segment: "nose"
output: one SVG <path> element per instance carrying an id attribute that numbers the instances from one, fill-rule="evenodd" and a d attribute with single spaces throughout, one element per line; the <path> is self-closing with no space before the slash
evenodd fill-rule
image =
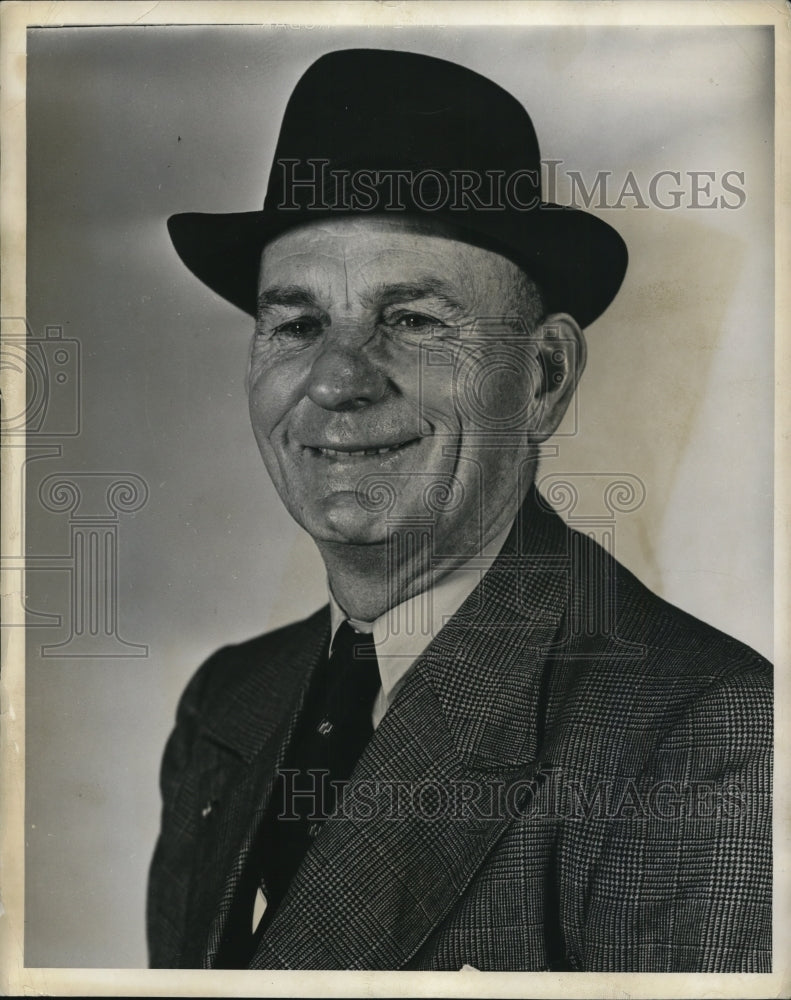
<path id="1" fill-rule="evenodd" d="M 308 379 L 307 394 L 312 401 L 324 409 L 336 411 L 347 411 L 360 409 L 375 403 L 383 397 L 387 389 L 387 379 L 368 356 L 364 346 L 343 342 L 327 343 L 313 362 Z"/>

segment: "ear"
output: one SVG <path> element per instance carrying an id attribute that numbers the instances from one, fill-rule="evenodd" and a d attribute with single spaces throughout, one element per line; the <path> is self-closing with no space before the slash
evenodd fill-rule
<path id="1" fill-rule="evenodd" d="M 555 313 L 547 316 L 533 334 L 537 346 L 542 375 L 542 382 L 537 401 L 535 426 L 531 433 L 531 441 L 538 444 L 550 437 L 558 428 L 571 400 L 585 366 L 587 355 L 586 343 L 583 332 L 576 320 L 567 313 Z"/>

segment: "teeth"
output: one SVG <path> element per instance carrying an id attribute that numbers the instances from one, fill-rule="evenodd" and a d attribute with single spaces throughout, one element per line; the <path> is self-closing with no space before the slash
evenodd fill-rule
<path id="1" fill-rule="evenodd" d="M 320 447 L 316 449 L 321 455 L 328 457 L 357 457 L 379 455 L 399 450 L 405 446 L 408 442 L 404 442 L 396 445 L 376 448 L 366 449 L 351 451 L 345 451 L 329 448 Z"/>

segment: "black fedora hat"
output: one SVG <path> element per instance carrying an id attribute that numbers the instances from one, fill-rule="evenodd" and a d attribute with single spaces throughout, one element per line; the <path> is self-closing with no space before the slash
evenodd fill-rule
<path id="1" fill-rule="evenodd" d="M 603 313 L 618 291 L 627 267 L 627 249 L 616 230 L 587 212 L 541 201 L 541 157 L 532 121 L 523 106 L 499 85 L 466 67 L 429 56 L 389 50 L 352 49 L 328 53 L 313 63 L 299 80 L 286 107 L 262 210 L 227 214 L 183 213 L 167 220 L 171 239 L 182 261 L 206 286 L 250 314 L 255 316 L 260 253 L 267 242 L 288 229 L 312 221 L 349 215 L 404 215 L 430 218 L 463 240 L 497 251 L 524 268 L 540 284 L 548 311 L 567 311 L 584 327 Z"/>

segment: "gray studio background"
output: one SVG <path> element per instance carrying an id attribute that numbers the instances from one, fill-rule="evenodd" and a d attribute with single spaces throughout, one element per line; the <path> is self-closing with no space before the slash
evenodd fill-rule
<path id="1" fill-rule="evenodd" d="M 27 578 L 28 605 L 39 623 L 29 631 L 26 683 L 26 965 L 143 967 L 145 877 L 158 823 L 157 769 L 180 691 L 198 664 L 216 647 L 304 615 L 324 601 L 324 575 L 310 544 L 283 512 L 262 468 L 247 420 L 243 381 L 250 320 L 191 279 L 170 249 L 164 219 L 180 210 L 233 211 L 259 208 L 281 112 L 294 83 L 312 60 L 327 49 L 364 45 L 411 49 L 455 59 L 491 76 L 524 101 L 534 119 L 543 153 L 591 180 L 598 170 L 613 170 L 614 199 L 629 168 L 644 186 L 658 170 L 744 171 L 747 201 L 735 211 L 626 206 L 601 212 L 627 239 L 632 260 L 622 294 L 589 331 L 589 357 L 576 422 L 542 472 L 630 473 L 646 484 L 646 502 L 617 521 L 616 554 L 659 594 L 771 656 L 773 257 L 772 35 L 765 29 L 566 28 L 330 30 L 245 27 L 38 29 L 28 35 L 28 319 L 35 338 L 54 326 L 79 346 L 79 398 L 59 405 L 79 408 L 79 434 L 33 439 L 28 462 L 27 546 L 37 560 Z M 74 511 L 46 509 L 38 493 L 48 476 L 140 476 L 149 493 L 139 510 L 113 515 L 118 561 L 117 636 L 147 648 L 147 655 L 65 656 L 41 647 L 65 641 L 71 633 Z"/>

